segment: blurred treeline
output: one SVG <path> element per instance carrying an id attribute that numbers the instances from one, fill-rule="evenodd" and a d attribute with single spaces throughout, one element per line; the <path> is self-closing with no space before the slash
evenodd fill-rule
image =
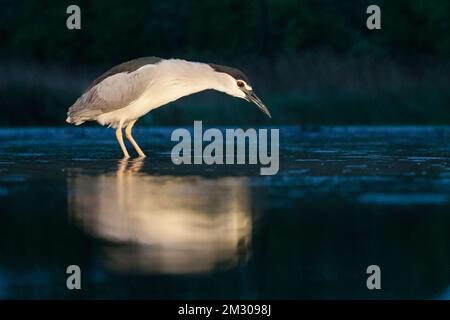
<path id="1" fill-rule="evenodd" d="M 43 0 L 39 1 L 1 1 L 0 20 L 0 125 L 64 125 L 66 110 L 94 78 L 113 65 L 136 57 L 151 55 L 220 63 L 238 67 L 248 74 L 256 90 L 272 111 L 273 121 L 268 121 L 253 107 L 244 102 L 216 93 L 204 93 L 175 102 L 168 108 L 157 109 L 144 122 L 158 124 L 189 124 L 195 119 L 201 119 L 210 124 L 327 124 L 450 123 L 450 0 L 397 0 L 393 1 L 337 0 L 226 0 L 118 1 Z M 382 30 L 371 31 L 366 28 L 366 7 L 371 4 L 380 5 L 382 12 Z M 81 30 L 67 30 L 66 25 L 66 7 L 76 3 L 81 9 Z"/>

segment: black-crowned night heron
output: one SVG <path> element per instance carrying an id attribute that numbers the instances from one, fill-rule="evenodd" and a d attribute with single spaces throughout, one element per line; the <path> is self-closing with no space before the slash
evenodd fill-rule
<path id="1" fill-rule="evenodd" d="M 126 136 L 141 158 L 146 156 L 133 138 L 131 132 L 133 126 L 138 119 L 150 111 L 182 97 L 208 89 L 213 89 L 255 103 L 264 113 L 270 117 L 269 111 L 253 91 L 250 83 L 244 73 L 237 69 L 225 66 L 174 59 L 164 59 L 156 57 L 143 57 L 120 64 L 110 69 L 94 81 L 77 101 L 68 109 L 66 122 L 78 125 L 86 121 L 96 121 L 100 124 L 116 128 L 116 136 L 125 158 L 130 158 L 122 138 L 122 128 L 125 128 Z"/>

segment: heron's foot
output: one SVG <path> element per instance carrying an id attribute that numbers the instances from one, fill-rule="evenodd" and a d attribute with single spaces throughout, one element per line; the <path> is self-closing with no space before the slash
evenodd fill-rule
<path id="1" fill-rule="evenodd" d="M 138 151 L 139 157 L 137 158 L 143 159 L 147 157 L 141 150 L 140 154 Z"/>

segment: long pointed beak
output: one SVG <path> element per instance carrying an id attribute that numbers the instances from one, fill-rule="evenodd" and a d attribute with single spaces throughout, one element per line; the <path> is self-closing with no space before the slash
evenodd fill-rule
<path id="1" fill-rule="evenodd" d="M 271 115 L 269 111 L 262 101 L 259 99 L 253 91 L 247 91 L 245 92 L 247 100 L 256 104 L 260 110 L 264 113 L 270 118 L 271 118 Z"/>

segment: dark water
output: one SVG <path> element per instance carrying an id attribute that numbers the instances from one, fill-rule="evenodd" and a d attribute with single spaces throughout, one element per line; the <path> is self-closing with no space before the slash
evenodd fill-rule
<path id="1" fill-rule="evenodd" d="M 280 172 L 274 176 L 258 176 L 259 166 L 174 166 L 171 161 L 170 129 L 137 129 L 134 135 L 149 156 L 146 160 L 117 161 L 120 151 L 114 139 L 113 131 L 102 128 L 40 129 L 0 129 L 0 298 L 348 298 L 409 298 L 450 299 L 450 127 L 339 127 L 303 130 L 294 126 L 280 129 Z M 66 267 L 78 264 L 82 271 L 82 290 L 70 292 L 66 287 Z M 381 267 L 381 290 L 369 291 L 366 286 L 366 267 L 373 264 Z"/>

